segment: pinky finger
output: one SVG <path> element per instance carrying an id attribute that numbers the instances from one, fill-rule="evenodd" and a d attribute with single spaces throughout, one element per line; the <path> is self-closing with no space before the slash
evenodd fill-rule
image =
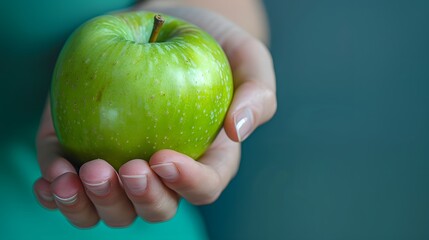
<path id="1" fill-rule="evenodd" d="M 50 189 L 50 183 L 44 179 L 40 178 L 34 183 L 33 187 L 36 197 L 41 205 L 46 208 L 49 209 L 55 209 L 58 207 L 57 206 L 54 200 L 52 193 Z"/>

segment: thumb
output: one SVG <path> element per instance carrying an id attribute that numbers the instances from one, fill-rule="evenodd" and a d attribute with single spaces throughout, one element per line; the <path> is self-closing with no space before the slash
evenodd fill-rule
<path id="1" fill-rule="evenodd" d="M 270 53 L 266 47 L 261 43 L 253 39 L 246 41 L 232 49 L 227 49 L 227 51 L 233 72 L 235 87 L 234 97 L 227 114 L 224 125 L 225 130 L 229 138 L 234 141 L 241 142 L 245 140 L 257 127 L 271 119 L 276 111 L 277 107 L 275 79 L 274 70 Z"/>
<path id="2" fill-rule="evenodd" d="M 259 126 L 271 119 L 275 112 L 277 107 L 275 93 L 270 89 L 258 82 L 254 81 L 250 81 L 243 84 L 236 89 L 233 101 L 225 120 L 224 127 L 227 134 L 230 139 L 237 142 L 242 142 Z"/>

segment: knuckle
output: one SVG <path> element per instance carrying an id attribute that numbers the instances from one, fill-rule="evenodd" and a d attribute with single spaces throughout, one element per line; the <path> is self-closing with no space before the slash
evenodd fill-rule
<path id="1" fill-rule="evenodd" d="M 163 222 L 169 220 L 174 217 L 177 211 L 178 205 L 178 199 L 173 199 L 168 196 L 162 195 L 158 195 L 154 195 L 145 197 L 140 204 L 142 204 L 138 209 L 139 216 L 145 220 L 154 223 L 159 222 Z"/>
<path id="2" fill-rule="evenodd" d="M 252 81 L 248 82 L 249 86 L 246 87 L 250 88 L 255 89 L 254 94 L 255 97 L 252 99 L 253 103 L 256 107 L 256 112 L 257 116 L 261 118 L 261 123 L 265 122 L 271 119 L 274 115 L 277 110 L 277 98 L 275 90 L 271 87 L 270 87 L 263 83 L 256 81 Z"/>
<path id="3" fill-rule="evenodd" d="M 170 215 L 164 214 L 166 215 L 157 215 L 145 216 L 144 218 L 147 222 L 154 223 L 164 222 L 170 220 L 175 215 Z"/>
<path id="4" fill-rule="evenodd" d="M 86 212 L 89 206 L 89 203 L 84 200 L 78 198 L 76 201 L 76 202 L 68 204 L 60 203 L 57 202 L 57 206 L 61 211 L 63 214 L 69 217 L 74 217 L 78 218 Z"/>
<path id="5" fill-rule="evenodd" d="M 269 119 L 273 117 L 273 116 L 277 110 L 277 100 L 276 93 L 272 90 L 268 88 L 266 88 L 264 92 L 265 101 L 269 103 L 270 103 L 270 107 L 267 114 Z"/>
<path id="6" fill-rule="evenodd" d="M 202 205 L 208 205 L 214 203 L 219 197 L 221 192 L 217 191 L 212 193 L 207 193 L 204 195 L 195 199 L 191 200 L 191 203 L 195 205 L 201 206 Z"/>
<path id="7" fill-rule="evenodd" d="M 191 198 L 187 200 L 189 201 L 195 205 L 206 205 L 211 204 L 216 201 L 219 197 L 224 188 L 225 183 L 222 180 L 222 178 L 217 171 L 211 173 L 213 174 L 210 178 L 209 177 L 210 181 L 202 181 L 194 188 L 190 189 L 191 193 L 187 194 Z M 201 184 L 201 182 L 205 182 L 210 184 Z"/>
<path id="8" fill-rule="evenodd" d="M 135 221 L 135 217 L 130 217 L 130 218 L 126 220 L 122 220 L 121 222 L 108 221 L 104 221 L 106 225 L 107 225 L 112 228 L 121 228 L 126 227 L 130 225 Z"/>
<path id="9" fill-rule="evenodd" d="M 64 166 L 65 165 L 63 159 L 61 158 L 56 158 L 56 159 L 52 161 L 50 166 L 47 168 L 42 170 L 42 174 L 45 179 L 49 182 L 53 182 L 59 177 L 69 172 L 68 171 Z"/>
<path id="10" fill-rule="evenodd" d="M 162 195 L 158 194 L 145 194 L 140 197 L 134 198 L 133 200 L 134 204 L 148 206 L 157 206 L 163 197 Z"/>
<path id="11" fill-rule="evenodd" d="M 264 59 L 264 61 L 272 67 L 273 65 L 273 60 L 270 51 L 266 45 L 258 39 L 252 37 L 243 41 L 243 42 L 238 48 L 236 53 L 240 54 L 239 58 L 243 60 L 251 58 L 254 59 Z"/>
<path id="12" fill-rule="evenodd" d="M 162 222 L 168 221 L 174 217 L 177 211 L 177 209 L 171 210 L 164 210 L 158 209 L 160 210 L 152 212 L 149 214 L 145 214 L 147 215 L 142 216 L 142 218 L 149 222 L 153 223 Z"/>
<path id="13" fill-rule="evenodd" d="M 98 220 L 87 222 L 78 222 L 80 223 L 70 221 L 72 225 L 73 225 L 78 228 L 82 229 L 86 229 L 91 228 L 98 224 L 99 220 L 97 219 Z"/>

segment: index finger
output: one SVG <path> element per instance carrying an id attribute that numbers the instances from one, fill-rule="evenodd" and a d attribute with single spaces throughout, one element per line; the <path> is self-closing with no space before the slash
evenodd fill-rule
<path id="1" fill-rule="evenodd" d="M 231 180 L 235 175 L 238 169 L 240 160 L 240 144 L 232 141 L 226 136 L 224 131 L 222 131 L 210 149 L 197 161 L 183 154 L 170 150 L 162 150 L 154 154 L 151 158 L 149 163 L 154 172 L 160 177 L 165 185 L 193 204 L 199 205 L 212 203 L 216 200 Z"/>

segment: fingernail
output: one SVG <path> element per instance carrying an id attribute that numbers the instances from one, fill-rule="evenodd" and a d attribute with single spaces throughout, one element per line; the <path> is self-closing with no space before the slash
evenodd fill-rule
<path id="1" fill-rule="evenodd" d="M 126 187 L 132 194 L 137 195 L 141 194 L 146 190 L 147 186 L 147 175 L 145 174 L 141 175 L 121 175 L 122 180 Z"/>
<path id="2" fill-rule="evenodd" d="M 90 183 L 84 182 L 86 189 L 93 193 L 94 195 L 99 196 L 104 196 L 108 194 L 110 190 L 110 184 L 108 180 L 103 181 L 98 183 Z"/>
<path id="3" fill-rule="evenodd" d="M 239 142 L 241 142 L 245 140 L 249 135 L 250 134 L 253 127 L 253 116 L 251 110 L 248 108 L 244 108 L 236 113 L 234 116 L 234 122 Z"/>
<path id="4" fill-rule="evenodd" d="M 77 193 L 69 197 L 61 197 L 55 194 L 53 194 L 54 197 L 56 201 L 64 205 L 73 205 L 77 200 Z"/>
<path id="5" fill-rule="evenodd" d="M 179 173 L 177 167 L 172 163 L 164 163 L 162 164 L 152 165 L 151 168 L 162 178 L 169 181 L 173 181 L 177 179 L 179 177 Z"/>
<path id="6" fill-rule="evenodd" d="M 51 196 L 53 195 L 46 192 L 40 192 L 38 193 L 40 198 L 46 201 L 50 201 L 49 202 L 54 200 L 53 196 Z"/>

